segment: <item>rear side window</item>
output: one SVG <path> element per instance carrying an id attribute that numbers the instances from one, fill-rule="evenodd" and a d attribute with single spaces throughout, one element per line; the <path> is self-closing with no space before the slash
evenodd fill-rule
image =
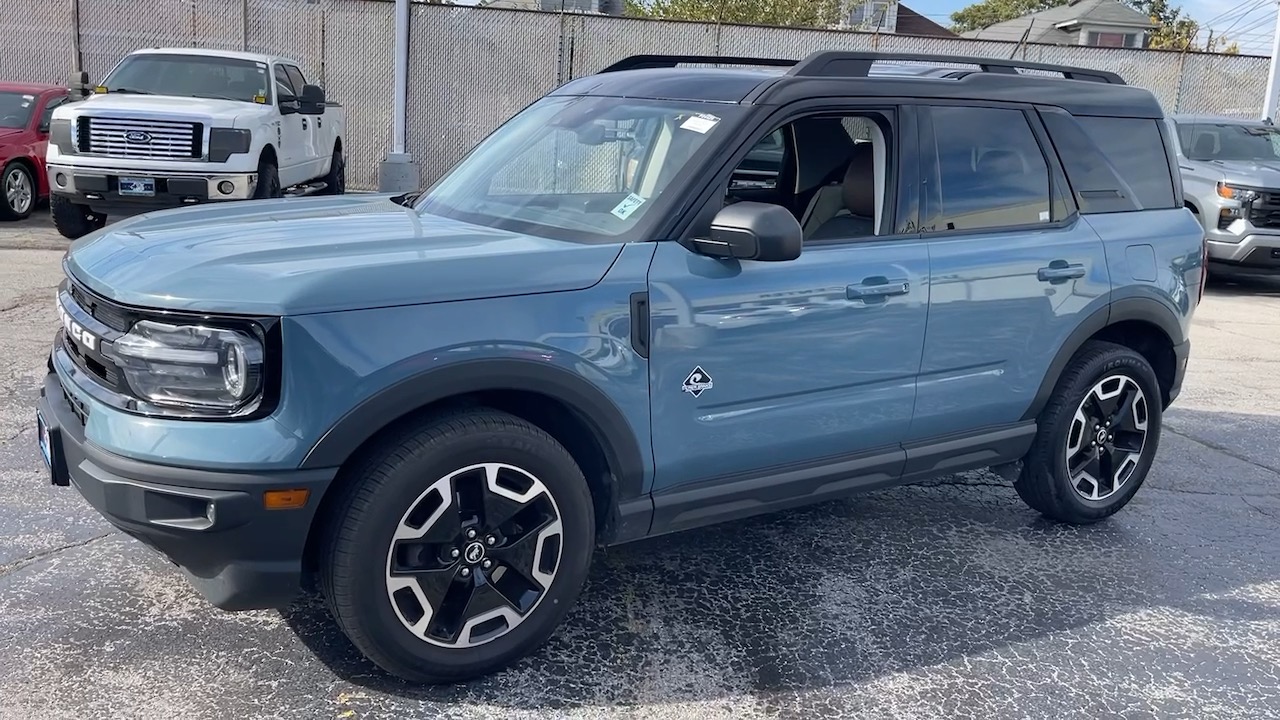
<path id="1" fill-rule="evenodd" d="M 1023 112 L 1013 109 L 968 107 L 934 107 L 930 109 L 935 146 L 939 191 L 928 194 L 926 231 L 934 232 L 957 231 L 1034 225 L 1053 221 L 1050 172 L 1039 144 Z"/>
<path id="2" fill-rule="evenodd" d="M 1144 209 L 1173 207 L 1174 192 L 1165 145 L 1154 120 L 1139 120 L 1120 118 L 1075 117 L 1060 109 L 1045 108 L 1040 110 L 1042 120 L 1064 168 L 1082 214 L 1091 214 L 1138 211 Z M 1098 137 L 1118 128 L 1126 132 L 1122 137 Z M 1120 126 L 1113 125 L 1111 121 L 1121 121 Z M 1087 129 L 1083 122 L 1091 122 Z"/>
<path id="3" fill-rule="evenodd" d="M 1174 190 L 1166 148 L 1158 127 L 1158 120 L 1139 118 L 1079 117 L 1078 121 L 1083 130 L 1109 160 L 1115 169 L 1134 192 L 1137 200 L 1143 209 L 1167 209 L 1175 207 Z"/>

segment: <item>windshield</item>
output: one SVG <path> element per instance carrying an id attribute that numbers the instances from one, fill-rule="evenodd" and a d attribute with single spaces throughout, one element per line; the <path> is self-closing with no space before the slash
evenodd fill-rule
<path id="1" fill-rule="evenodd" d="M 1193 160 L 1280 160 L 1280 130 L 1268 125 L 1223 123 L 1190 123 L 1178 125 L 1178 139 L 1184 155 Z"/>
<path id="2" fill-rule="evenodd" d="M 102 84 L 112 93 L 134 93 L 233 100 L 237 101 L 267 103 L 271 102 L 267 64 L 252 61 L 217 57 L 168 54 L 142 54 L 126 57 Z"/>
<path id="3" fill-rule="evenodd" d="M 661 214 L 674 182 L 697 164 L 701 154 L 713 152 L 720 136 L 732 131 L 724 127 L 741 115 L 740 107 L 605 97 L 547 97 L 534 103 L 495 132 L 417 201 L 417 210 L 476 224 L 556 239 L 583 241 L 630 241 L 640 239 Z"/>
<path id="4" fill-rule="evenodd" d="M 36 96 L 14 92 L 0 92 L 0 128 L 27 128 L 36 104 Z"/>

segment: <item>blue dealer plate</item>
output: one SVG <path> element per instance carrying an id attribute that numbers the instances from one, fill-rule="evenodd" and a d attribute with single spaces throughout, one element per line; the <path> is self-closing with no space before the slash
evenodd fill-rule
<path id="1" fill-rule="evenodd" d="M 122 196 L 132 196 L 151 197 L 155 195 L 155 182 L 154 178 L 142 178 L 120 177 L 118 180 L 118 193 Z"/>

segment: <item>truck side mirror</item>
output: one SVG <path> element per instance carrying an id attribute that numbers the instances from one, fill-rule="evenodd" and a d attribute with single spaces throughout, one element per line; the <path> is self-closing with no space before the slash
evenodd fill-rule
<path id="1" fill-rule="evenodd" d="M 67 87 L 73 100 L 83 99 L 90 94 L 90 88 L 94 86 L 90 85 L 88 73 L 83 71 L 69 73 Z"/>
<path id="2" fill-rule="evenodd" d="M 302 87 L 300 99 L 301 112 L 305 114 L 322 114 L 326 103 L 325 91 L 319 86 L 307 84 Z"/>

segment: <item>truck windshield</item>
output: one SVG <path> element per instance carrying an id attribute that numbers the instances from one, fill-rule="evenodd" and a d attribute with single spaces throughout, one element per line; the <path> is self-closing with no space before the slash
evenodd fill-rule
<path id="1" fill-rule="evenodd" d="M 269 76 L 266 64 L 247 60 L 209 56 L 147 53 L 126 57 L 102 84 L 112 93 L 132 93 L 187 97 L 222 99 L 246 102 L 271 103 Z"/>
<path id="2" fill-rule="evenodd" d="M 1272 126 L 1259 124 L 1215 123 L 1185 123 L 1178 126 L 1179 143 L 1188 159 L 1203 161 L 1220 160 L 1243 160 L 1247 161 L 1274 160 L 1280 158 L 1280 130 Z"/>
<path id="3" fill-rule="evenodd" d="M 490 227 L 563 240 L 623 242 L 639 240 L 660 219 L 678 191 L 671 189 L 733 132 L 732 126 L 743 111 L 736 106 L 607 97 L 551 97 L 535 102 L 485 139 L 475 150 L 417 200 L 416 210 Z"/>
<path id="4" fill-rule="evenodd" d="M 0 91 L 0 128 L 26 128 L 36 105 L 36 97 L 33 95 L 14 92 Z"/>

